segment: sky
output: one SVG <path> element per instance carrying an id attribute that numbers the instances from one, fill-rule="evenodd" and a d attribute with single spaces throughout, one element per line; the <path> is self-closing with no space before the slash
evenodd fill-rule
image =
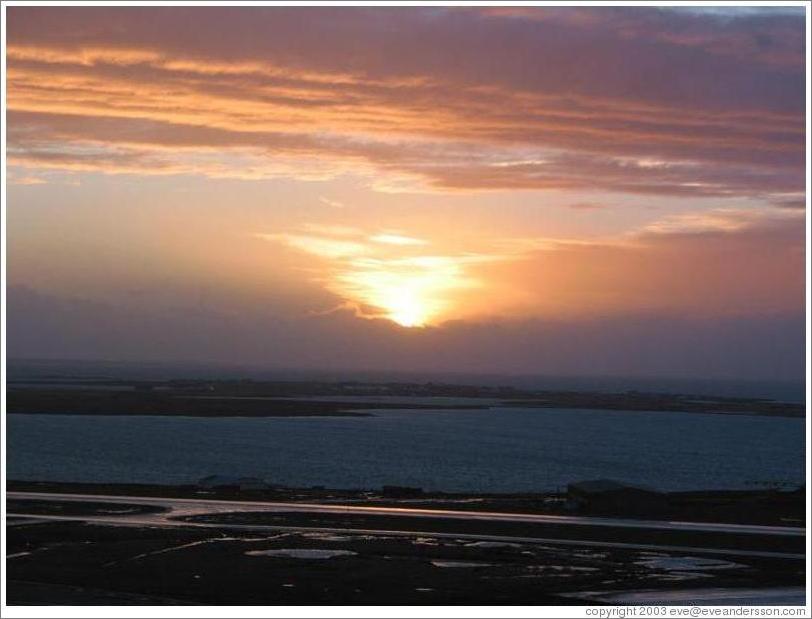
<path id="1" fill-rule="evenodd" d="M 804 376 L 805 62 L 804 9 L 557 7 L 7 7 L 8 357 L 219 362 L 269 367 L 649 376 L 795 380 Z"/>

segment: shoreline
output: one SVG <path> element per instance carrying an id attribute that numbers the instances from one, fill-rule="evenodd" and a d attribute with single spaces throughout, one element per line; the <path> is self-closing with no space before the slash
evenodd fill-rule
<path id="1" fill-rule="evenodd" d="M 395 383 L 283 383 L 263 381 L 126 381 L 113 380 L 72 386 L 45 384 L 41 387 L 15 388 L 13 382 L 7 389 L 7 414 L 128 416 L 133 415 L 204 417 L 311 417 L 315 416 L 360 417 L 374 416 L 374 410 L 438 410 L 442 411 L 489 410 L 500 408 L 523 408 L 543 410 L 602 410 L 622 412 L 660 412 L 792 418 L 805 418 L 805 404 L 784 402 L 760 398 L 738 398 L 638 392 L 634 391 L 615 393 L 576 391 L 529 391 L 503 387 L 496 388 L 458 385 Z"/>

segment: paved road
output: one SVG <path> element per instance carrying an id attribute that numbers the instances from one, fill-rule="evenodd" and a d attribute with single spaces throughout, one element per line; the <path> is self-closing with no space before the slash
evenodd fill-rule
<path id="1" fill-rule="evenodd" d="M 616 528 L 647 529 L 715 533 L 749 534 L 761 536 L 785 536 L 804 537 L 805 527 L 793 527 L 696 522 L 685 522 L 549 515 L 466 511 L 400 507 L 387 507 L 279 502 L 230 501 L 203 499 L 78 494 L 64 493 L 7 492 L 7 498 L 31 500 L 142 504 L 160 506 L 170 510 L 173 517 L 203 514 L 233 512 L 296 512 L 361 515 L 374 515 L 453 519 L 472 521 L 515 522 L 577 526 L 602 526 Z"/>
<path id="2" fill-rule="evenodd" d="M 76 521 L 119 526 L 146 526 L 207 528 L 219 530 L 223 529 L 258 532 L 319 532 L 352 535 L 360 535 L 422 537 L 521 544 L 540 544 L 587 547 L 594 548 L 609 548 L 661 552 L 671 552 L 744 557 L 754 557 L 799 560 L 805 560 L 804 553 L 793 553 L 736 549 L 723 549 L 674 545 L 642 544 L 574 539 L 508 536 L 487 534 L 447 533 L 394 530 L 348 528 L 283 526 L 254 524 L 235 524 L 205 523 L 178 521 L 161 518 L 161 514 L 131 516 L 68 516 L 10 513 L 9 516 L 21 517 L 46 521 Z"/>

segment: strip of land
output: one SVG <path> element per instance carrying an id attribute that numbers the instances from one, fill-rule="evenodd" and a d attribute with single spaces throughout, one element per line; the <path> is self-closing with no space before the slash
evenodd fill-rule
<path id="1" fill-rule="evenodd" d="M 391 409 L 436 410 L 483 409 L 506 407 L 700 413 L 786 417 L 804 417 L 804 405 L 763 399 L 699 396 L 695 395 L 630 392 L 618 393 L 520 390 L 507 387 L 397 383 L 358 383 L 282 382 L 243 380 L 94 381 L 51 381 L 39 383 L 10 384 L 7 393 L 7 411 L 12 414 L 107 415 L 175 415 L 209 417 L 370 416 L 374 410 Z"/>

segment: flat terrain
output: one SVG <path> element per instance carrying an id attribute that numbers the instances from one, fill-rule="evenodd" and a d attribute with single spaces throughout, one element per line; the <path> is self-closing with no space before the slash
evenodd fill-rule
<path id="1" fill-rule="evenodd" d="M 652 527 L 646 521 L 573 518 L 467 512 L 436 512 L 405 507 L 390 510 L 349 505 L 124 497 L 10 494 L 8 500 L 8 595 L 11 604 L 566 604 L 601 603 L 615 595 L 682 595 L 682 602 L 702 601 L 703 595 L 762 596 L 797 601 L 804 583 L 803 530 L 798 528 L 740 527 L 705 523 L 669 528 L 664 521 Z"/>
<path id="2" fill-rule="evenodd" d="M 72 381 L 52 381 L 46 382 L 10 383 L 7 393 L 7 411 L 17 414 L 150 415 L 174 415 L 216 417 L 240 416 L 257 417 L 282 416 L 368 416 L 371 409 L 485 409 L 494 406 L 511 406 L 527 408 L 591 409 L 635 411 L 669 411 L 673 412 L 804 417 L 804 405 L 761 399 L 699 396 L 634 392 L 614 393 L 521 390 L 504 387 L 499 388 L 451 385 L 393 383 L 381 384 L 304 382 L 300 383 L 242 380 L 226 381 L 170 381 L 132 382 L 114 380 Z M 432 398 L 444 398 L 450 401 L 425 402 Z M 399 402 L 386 401 L 388 398 L 402 398 Z"/>
<path id="3" fill-rule="evenodd" d="M 647 589 L 668 591 L 700 585 L 727 588 L 803 586 L 803 562 L 755 558 L 734 561 L 692 555 L 689 559 L 665 553 L 624 550 L 558 547 L 549 544 L 482 542 L 426 536 L 394 537 L 385 535 L 318 532 L 234 533 L 227 530 L 142 527 L 121 527 L 65 522 L 10 526 L 8 533 L 8 594 L 10 603 L 71 603 L 148 604 L 548 604 L 584 603 L 579 597 L 558 597 L 563 594 L 601 590 L 625 591 Z"/>

